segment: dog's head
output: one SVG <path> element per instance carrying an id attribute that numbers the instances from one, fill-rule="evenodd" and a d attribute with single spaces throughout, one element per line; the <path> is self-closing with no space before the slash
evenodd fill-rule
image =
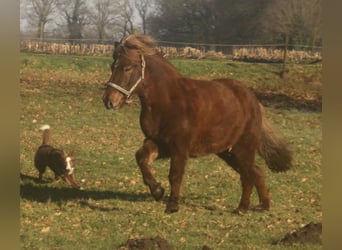
<path id="1" fill-rule="evenodd" d="M 69 153 L 62 151 L 62 154 L 58 154 L 56 155 L 57 159 L 57 167 L 58 165 L 57 173 L 65 182 L 75 187 L 79 187 L 79 186 L 73 176 L 75 166 L 74 163 L 75 155 L 75 151 L 73 151 Z"/>

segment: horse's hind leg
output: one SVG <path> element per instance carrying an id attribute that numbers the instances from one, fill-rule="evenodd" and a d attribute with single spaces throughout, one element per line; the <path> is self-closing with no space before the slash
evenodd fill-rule
<path id="1" fill-rule="evenodd" d="M 240 177 L 242 188 L 242 194 L 240 202 L 238 208 L 233 211 L 237 213 L 242 213 L 246 212 L 249 208 L 250 201 L 250 197 L 252 193 L 253 187 L 256 186 L 259 198 L 260 204 L 255 209 L 261 210 L 265 210 L 269 209 L 269 194 L 266 186 L 263 172 L 258 166 L 254 164 L 254 154 L 248 153 L 250 154 L 239 152 L 238 157 L 233 153 L 225 152 L 217 154 L 220 158 L 227 162 L 233 169 L 240 173 Z"/>
<path id="2" fill-rule="evenodd" d="M 254 164 L 254 160 L 247 161 L 248 158 L 244 158 L 244 159 L 240 164 L 240 178 L 242 186 L 242 194 L 240 203 L 238 207 L 235 211 L 239 213 L 244 212 L 249 208 L 250 198 L 254 186 L 256 187 L 259 198 L 260 205 L 256 206 L 257 210 L 269 210 L 269 194 L 266 186 L 265 181 L 264 175 L 262 171 L 258 166 Z"/>
<path id="3" fill-rule="evenodd" d="M 158 146 L 151 140 L 146 139 L 148 140 L 145 140 L 143 145 L 136 153 L 136 160 L 140 168 L 143 178 L 144 183 L 150 188 L 150 191 L 153 197 L 158 201 L 162 198 L 164 194 L 164 190 L 161 186 L 161 184 L 156 181 L 152 173 L 150 168 L 150 164 L 157 158 L 159 153 Z"/>
<path id="4" fill-rule="evenodd" d="M 229 165 L 237 172 L 239 173 L 239 166 L 236 160 L 236 159 L 235 155 L 227 151 L 224 151 L 217 154 L 217 156 L 223 160 Z"/>
<path id="5" fill-rule="evenodd" d="M 231 153 L 227 151 L 226 151 L 216 154 L 227 163 L 235 170 L 240 174 L 240 179 L 242 186 L 242 194 L 240 202 L 238 208 L 233 211 L 236 213 L 244 213 L 248 210 L 250 201 L 250 198 L 254 184 L 253 177 L 250 173 L 249 169 L 250 165 L 239 153 L 238 157 L 235 153 Z"/>
<path id="6" fill-rule="evenodd" d="M 268 190 L 266 185 L 265 180 L 264 174 L 262 170 L 259 166 L 255 165 L 254 166 L 252 170 L 254 172 L 255 180 L 255 185 L 259 198 L 259 205 L 254 208 L 254 210 L 258 210 L 260 211 L 264 210 L 268 210 L 270 206 L 270 199 Z"/>

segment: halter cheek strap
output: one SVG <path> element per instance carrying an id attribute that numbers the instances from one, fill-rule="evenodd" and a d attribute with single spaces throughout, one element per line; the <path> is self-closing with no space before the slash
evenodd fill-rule
<path id="1" fill-rule="evenodd" d="M 145 62 L 144 56 L 142 54 L 141 59 L 141 67 L 142 65 L 141 75 L 133 86 L 128 90 L 125 89 L 120 86 L 119 85 L 112 82 L 109 82 L 105 85 L 108 86 L 109 86 L 117 90 L 123 94 L 127 96 L 127 98 L 129 98 L 133 92 L 142 80 L 144 80 L 144 75 L 146 63 Z"/>

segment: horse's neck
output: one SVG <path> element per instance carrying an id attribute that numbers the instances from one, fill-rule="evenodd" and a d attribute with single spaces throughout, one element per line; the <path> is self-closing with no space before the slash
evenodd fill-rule
<path id="1" fill-rule="evenodd" d="M 159 55 L 155 55 L 150 57 L 150 61 L 149 62 L 151 67 L 149 67 L 150 72 L 158 72 L 155 74 L 151 74 L 152 79 L 150 80 L 156 81 L 160 81 L 160 79 L 164 80 L 164 81 L 168 79 L 173 80 L 171 79 L 180 77 L 180 75 L 173 65 L 172 65 L 165 59 Z"/>
<path id="2" fill-rule="evenodd" d="M 177 78 L 182 77 L 173 66 L 166 60 L 158 55 L 154 55 L 146 59 L 146 74 L 145 72 L 146 77 L 145 82 L 146 86 L 139 96 L 142 102 L 147 102 L 152 101 L 151 98 L 158 98 L 156 99 L 162 98 L 167 99 L 170 93 L 175 86 L 177 81 Z"/>

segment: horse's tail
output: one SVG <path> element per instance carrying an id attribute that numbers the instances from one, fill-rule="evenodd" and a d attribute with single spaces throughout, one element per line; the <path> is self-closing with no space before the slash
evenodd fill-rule
<path id="1" fill-rule="evenodd" d="M 40 127 L 40 130 L 44 131 L 43 132 L 43 136 L 42 145 L 47 145 L 49 143 L 50 137 L 50 126 L 48 125 L 44 125 Z"/>
<path id="2" fill-rule="evenodd" d="M 274 130 L 268 120 L 266 119 L 263 106 L 260 104 L 261 111 L 262 115 L 262 123 L 261 142 L 258 150 L 259 154 L 263 157 L 267 165 L 272 171 L 277 172 L 282 172 L 288 170 L 292 165 L 292 155 L 285 140 Z"/>

